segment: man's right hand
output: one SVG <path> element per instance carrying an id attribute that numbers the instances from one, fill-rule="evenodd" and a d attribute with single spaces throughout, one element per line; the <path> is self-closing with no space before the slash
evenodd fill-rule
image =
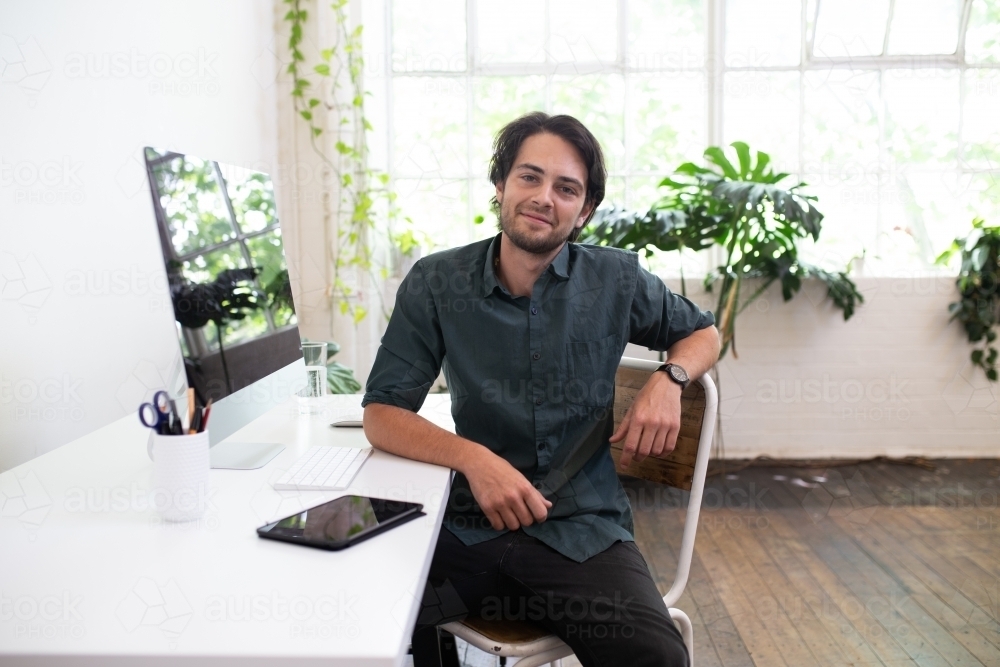
<path id="1" fill-rule="evenodd" d="M 495 530 L 506 528 L 512 531 L 546 520 L 548 510 L 553 505 L 527 480 L 525 476 L 504 459 L 484 447 L 465 473 L 474 497 Z"/>

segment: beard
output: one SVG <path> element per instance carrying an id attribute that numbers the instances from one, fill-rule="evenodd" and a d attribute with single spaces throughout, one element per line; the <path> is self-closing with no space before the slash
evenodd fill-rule
<path id="1" fill-rule="evenodd" d="M 571 227 L 565 234 L 560 234 L 554 227 L 549 235 L 538 237 L 532 236 L 524 232 L 516 226 L 515 221 L 516 211 L 501 205 L 499 220 L 500 230 L 508 237 L 515 247 L 532 254 L 545 255 L 559 247 L 569 240 L 576 228 Z"/>

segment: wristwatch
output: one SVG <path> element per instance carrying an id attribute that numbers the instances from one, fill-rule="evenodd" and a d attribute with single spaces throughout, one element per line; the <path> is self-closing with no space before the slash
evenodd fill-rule
<path id="1" fill-rule="evenodd" d="M 686 389 L 690 383 L 690 379 L 688 374 L 684 368 L 676 364 L 666 363 L 655 369 L 658 371 L 664 371 L 672 381 L 681 386 L 682 390 Z"/>

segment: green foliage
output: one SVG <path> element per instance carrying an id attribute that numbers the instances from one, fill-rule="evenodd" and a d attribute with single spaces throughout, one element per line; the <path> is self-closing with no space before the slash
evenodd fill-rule
<path id="1" fill-rule="evenodd" d="M 938 257 L 937 262 L 944 265 L 958 252 L 961 257 L 961 265 L 956 284 L 961 299 L 948 305 L 953 319 L 962 323 L 970 343 L 983 345 L 970 353 L 971 362 L 982 369 L 990 381 L 996 382 L 998 378 L 997 328 L 1000 323 L 1000 242 L 1000 226 L 988 226 L 982 218 L 975 218 L 972 223 L 972 232 L 965 238 L 956 239 L 950 247 Z"/>
<path id="2" fill-rule="evenodd" d="M 754 156 L 746 143 L 734 141 L 730 155 L 722 147 L 709 147 L 704 153 L 708 167 L 685 162 L 659 184 L 665 194 L 644 213 L 602 208 L 582 235 L 581 242 L 620 247 L 650 254 L 653 248 L 666 251 L 689 249 L 698 251 L 718 244 L 725 253 L 724 263 L 705 278 L 705 287 L 711 292 L 720 283 L 716 316 L 723 343 L 720 359 L 732 344 L 735 357 L 735 324 L 737 316 L 776 280 L 781 286 L 783 298 L 788 302 L 801 288 L 803 279 L 821 279 L 833 303 L 842 310 L 846 321 L 863 298 L 845 272 L 829 272 L 799 261 L 797 243 L 805 238 L 819 239 L 823 215 L 813 206 L 816 197 L 799 192 L 804 182 L 786 188 L 778 184 L 789 175 L 772 171 L 768 154 L 758 151 Z M 750 277 L 764 281 L 749 297 L 741 301 L 742 282 Z"/>
<path id="3" fill-rule="evenodd" d="M 267 174 L 237 170 L 222 177 L 214 162 L 182 154 L 147 148 L 146 155 L 153 172 L 160 205 L 164 213 L 171 244 L 181 261 L 171 264 L 171 280 L 199 284 L 209 283 L 225 272 L 248 267 L 232 223 L 245 235 L 252 266 L 257 269 L 256 282 L 263 292 L 272 293 L 265 287 L 285 266 L 272 183 Z M 240 318 L 229 318 L 215 322 L 219 330 L 215 338 L 233 344 L 253 339 L 269 331 L 267 308 L 260 307 Z M 289 303 L 285 309 L 271 309 L 270 314 L 276 328 L 294 323 L 294 310 Z M 235 219 L 231 221 L 225 199 L 228 195 Z M 216 343 L 209 337 L 206 342 L 210 350 Z"/>
<path id="4" fill-rule="evenodd" d="M 344 276 L 359 269 L 374 276 L 378 274 L 369 237 L 376 227 L 377 210 L 385 210 L 391 224 L 396 215 L 395 196 L 388 187 L 389 175 L 367 168 L 367 134 L 373 127 L 365 115 L 364 103 L 362 43 L 362 25 L 350 29 L 346 8 L 349 0 L 335 0 L 330 5 L 338 31 L 337 44 L 319 51 L 320 62 L 308 67 L 302 50 L 303 28 L 308 19 L 308 12 L 300 8 L 300 0 L 283 0 L 290 8 L 283 17 L 290 27 L 288 49 L 291 60 L 286 70 L 292 79 L 292 96 L 298 116 L 308 125 L 312 149 L 334 173 L 341 197 L 337 211 L 337 237 L 332 292 L 340 314 L 351 317 L 356 325 L 367 315 L 367 310 L 357 303 L 357 294 L 352 281 Z M 334 92 L 344 85 L 351 104 L 338 104 Z M 333 135 L 327 142 L 330 147 L 329 154 L 320 139 L 327 132 Z M 385 209 L 376 206 L 379 201 L 385 201 Z M 329 128 L 324 128 L 324 118 Z"/>

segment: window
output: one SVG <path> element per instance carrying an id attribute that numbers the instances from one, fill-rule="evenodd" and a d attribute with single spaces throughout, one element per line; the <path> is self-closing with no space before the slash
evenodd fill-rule
<path id="1" fill-rule="evenodd" d="M 643 210 L 656 198 L 657 183 L 683 161 L 700 160 L 704 147 L 740 140 L 771 154 L 777 167 L 808 183 L 826 217 L 820 244 L 803 249 L 806 259 L 840 269 L 853 257 L 866 256 L 866 271 L 879 275 L 931 269 L 934 257 L 954 237 L 965 232 L 974 214 L 996 219 L 1000 213 L 1000 7 L 1000 0 L 621 0 L 512 0 L 502 3 L 473 0 L 383 0 L 386 94 L 388 168 L 403 212 L 440 247 L 456 246 L 496 233 L 488 203 L 494 189 L 485 177 L 492 136 L 505 122 L 531 109 L 576 115 L 591 129 L 605 148 L 610 175 L 605 202 Z M 651 267 L 663 273 L 677 273 L 675 255 L 655 258 Z M 684 258 L 685 268 L 706 268 L 704 258 Z M 479 214 L 488 222 L 474 225 Z"/>
<path id="2" fill-rule="evenodd" d="M 293 326 L 296 320 L 291 300 L 280 296 L 288 292 L 284 257 L 271 179 L 265 174 L 167 151 L 146 148 L 146 158 L 165 258 L 172 281 L 178 278 L 191 283 L 210 283 L 225 269 L 253 268 L 259 271 L 253 281 L 255 290 L 267 300 L 266 306 L 252 311 L 244 319 L 228 321 L 222 328 L 222 336 L 226 347 Z M 184 329 L 183 342 L 186 356 L 199 357 L 218 350 L 218 337 L 212 324 L 210 335 L 205 335 L 204 328 Z"/>

